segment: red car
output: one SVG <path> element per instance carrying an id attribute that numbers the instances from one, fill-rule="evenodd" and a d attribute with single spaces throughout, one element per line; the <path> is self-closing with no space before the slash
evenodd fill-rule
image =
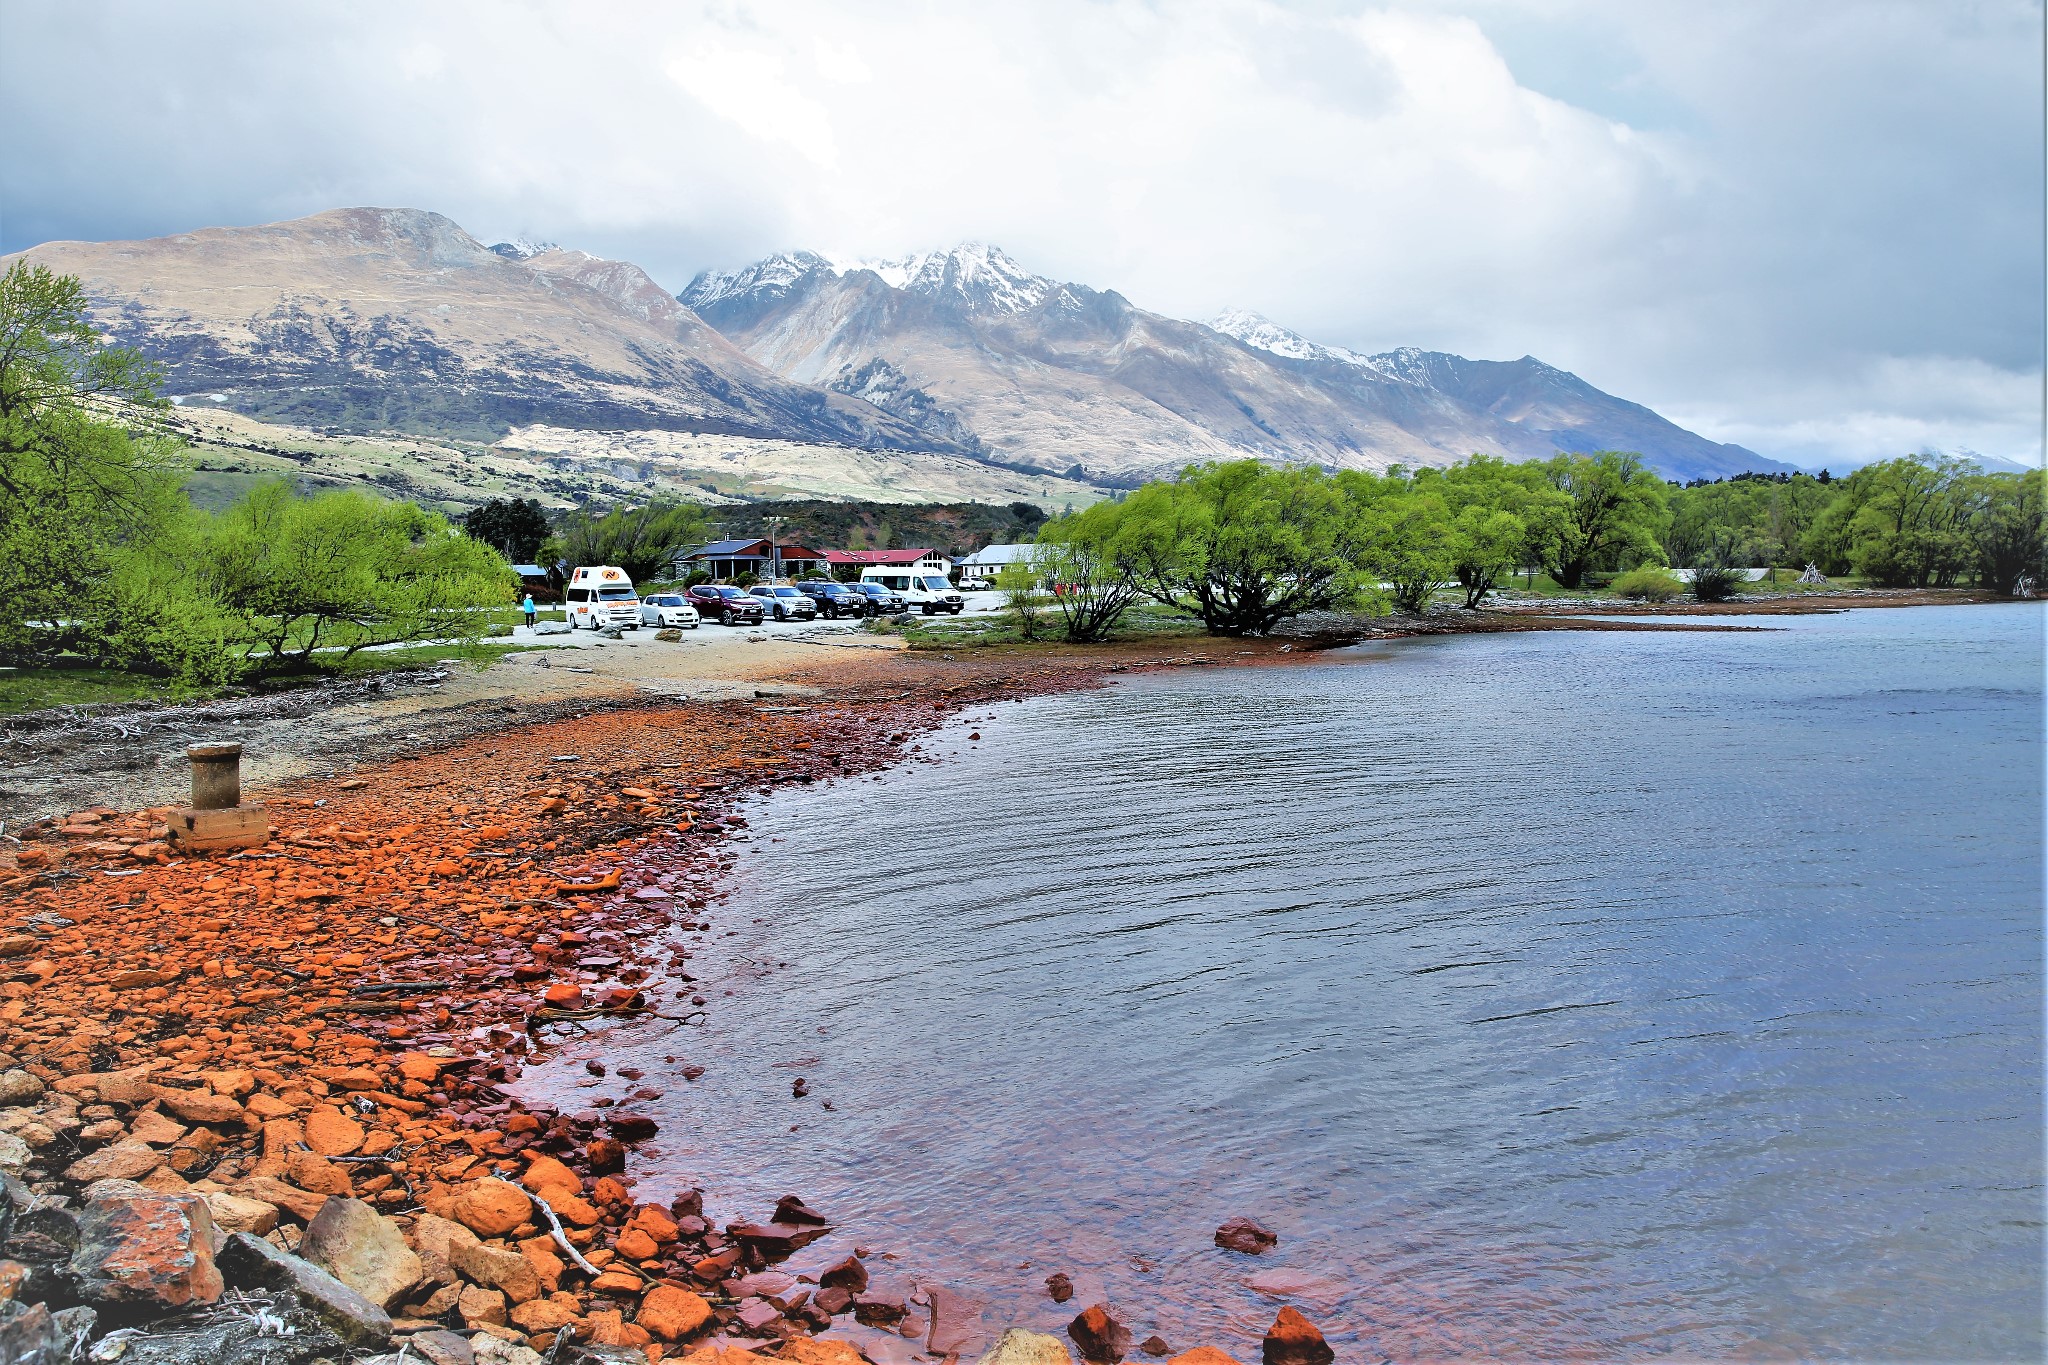
<path id="1" fill-rule="evenodd" d="M 760 624 L 764 618 L 763 604 L 742 588 L 724 585 L 702 584 L 688 590 L 686 597 L 704 619 L 714 619 L 727 626 Z"/>

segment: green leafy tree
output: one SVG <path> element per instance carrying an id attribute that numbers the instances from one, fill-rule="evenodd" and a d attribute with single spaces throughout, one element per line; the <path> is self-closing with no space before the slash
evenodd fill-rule
<path id="1" fill-rule="evenodd" d="M 618 509 L 599 517 L 579 508 L 566 516 L 542 552 L 573 565 L 612 565 L 622 568 L 636 581 L 666 578 L 678 553 L 705 544 L 708 528 L 703 510 L 693 504 L 655 504 L 635 509 Z"/>
<path id="2" fill-rule="evenodd" d="M 1979 583 L 2003 595 L 2014 596 L 2029 579 L 2037 592 L 2048 579 L 2048 548 L 2044 548 L 2044 472 L 2038 468 L 2021 474 L 1981 474 L 1964 479 L 1959 490 L 1965 532 L 1976 561 Z"/>
<path id="3" fill-rule="evenodd" d="M 93 596 L 91 615 L 92 653 L 125 670 L 173 677 L 190 684 L 212 686 L 233 682 L 249 668 L 245 622 L 209 590 L 207 518 L 178 495 L 175 507 L 165 511 L 149 544 L 124 547 L 113 556 Z"/>
<path id="4" fill-rule="evenodd" d="M 1397 609 L 1410 614 L 1423 613 L 1436 592 L 1455 583 L 1458 559 L 1455 528 L 1441 498 L 1432 493 L 1410 491 L 1387 501 L 1382 508 L 1373 561 L 1393 587 L 1393 599 Z"/>
<path id="5" fill-rule="evenodd" d="M 1838 481 L 1842 493 L 1817 525 L 1812 538 L 1836 569 L 1850 567 L 1885 587 L 1949 587 L 1973 568 L 1973 554 L 1963 523 L 1964 509 L 1961 494 L 1967 478 L 1979 472 L 1973 463 L 1950 457 L 1913 455 L 1875 462 Z"/>
<path id="6" fill-rule="evenodd" d="M 1538 529 L 1538 549 L 1547 571 L 1563 588 L 1577 590 L 1588 572 L 1604 566 L 1662 558 L 1661 538 L 1670 520 L 1667 485 L 1644 467 L 1639 454 L 1603 450 L 1593 454 L 1561 454 L 1535 467 L 1552 488 L 1571 499 L 1567 513 Z"/>
<path id="7" fill-rule="evenodd" d="M 1355 601 L 1370 584 L 1363 568 L 1373 520 L 1367 501 L 1375 486 L 1371 475 L 1328 476 L 1315 469 L 1276 469 L 1248 460 L 1188 468 L 1174 481 L 1148 484 L 1122 502 L 1129 547 L 1143 589 L 1163 603 L 1197 613 L 1212 636 L 1264 634 L 1282 619 Z"/>
<path id="8" fill-rule="evenodd" d="M 90 646 L 91 616 L 122 553 L 151 543 L 179 508 L 177 490 L 184 473 L 179 444 L 156 426 L 158 369 L 132 350 L 102 343 L 78 280 L 17 260 L 0 278 L 0 654 L 30 658 Z"/>
<path id="9" fill-rule="evenodd" d="M 464 531 L 474 538 L 495 548 L 511 562 L 531 564 L 551 532 L 545 508 L 535 499 L 493 499 L 466 512 L 460 521 Z"/>
<path id="10" fill-rule="evenodd" d="M 1572 508 L 1570 497 L 1552 486 L 1535 464 L 1513 465 L 1496 456 L 1479 454 L 1442 469 L 1420 468 L 1411 475 L 1414 488 L 1439 495 L 1453 517 L 1457 531 L 1453 544 L 1456 580 L 1465 591 L 1465 607 L 1476 608 L 1511 572 L 1533 561 L 1534 546 L 1543 539 L 1554 538 Z"/>
<path id="11" fill-rule="evenodd" d="M 1470 505 L 1458 514 L 1452 528 L 1453 575 L 1465 592 L 1464 607 L 1478 609 L 1490 593 L 1520 566 L 1531 536 L 1525 521 L 1511 512 Z"/>
<path id="12" fill-rule="evenodd" d="M 1038 639 L 1041 629 L 1045 602 L 1038 569 L 1033 563 L 1012 562 L 1002 566 L 997 574 L 995 583 L 1021 639 L 1028 641 Z"/>
<path id="13" fill-rule="evenodd" d="M 310 669 L 322 651 L 338 662 L 367 647 L 434 640 L 475 641 L 486 626 L 486 611 L 511 601 L 515 584 L 507 563 L 495 550 L 455 530 L 441 516 L 411 504 L 387 502 L 357 491 L 328 492 L 300 499 L 281 481 L 259 486 L 204 527 L 204 588 L 235 619 L 238 637 L 267 654 L 269 668 Z"/>
<path id="14" fill-rule="evenodd" d="M 1040 570 L 1053 585 L 1053 605 L 1063 620 L 1066 640 L 1077 643 L 1103 640 L 1143 592 L 1139 579 L 1141 558 L 1123 505 L 1106 501 L 1046 523 L 1038 538 Z"/>

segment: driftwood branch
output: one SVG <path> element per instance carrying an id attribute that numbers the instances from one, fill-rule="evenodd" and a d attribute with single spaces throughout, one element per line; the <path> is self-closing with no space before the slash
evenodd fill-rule
<path id="1" fill-rule="evenodd" d="M 591 1263 L 569 1242 L 562 1224 L 550 1206 L 539 1196 L 520 1183 L 501 1176 L 492 1177 L 509 1185 L 521 1192 L 545 1218 L 550 1228 L 553 1239 L 569 1258 L 582 1270 L 594 1278 L 601 1273 L 597 1267 Z"/>

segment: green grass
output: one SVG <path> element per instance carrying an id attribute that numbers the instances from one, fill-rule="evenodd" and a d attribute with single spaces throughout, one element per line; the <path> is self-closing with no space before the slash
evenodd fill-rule
<path id="1" fill-rule="evenodd" d="M 166 679 L 112 669 L 81 667 L 0 668 L 0 716 L 57 708 L 150 701 L 175 703 L 204 700 L 223 690 L 191 686 Z M 385 671 L 443 666 L 467 666 L 480 671 L 509 654 L 531 651 L 537 646 L 485 642 L 473 645 L 436 645 L 360 653 L 344 662 L 337 660 L 319 672 L 251 680 L 256 689 L 304 687 L 326 676 L 362 677 Z"/>
<path id="2" fill-rule="evenodd" d="M 1057 609 L 1049 604 L 1041 610 L 1036 641 L 1026 641 L 1018 632 L 1014 616 L 1006 611 L 987 616 L 916 618 L 901 628 L 884 621 L 871 623 L 870 628 L 903 635 L 908 648 L 920 650 L 963 650 L 1003 645 L 1064 644 L 1064 623 Z M 1123 615 L 1109 637 L 1110 643 L 1181 636 L 1204 636 L 1201 621 L 1149 603 L 1136 605 Z"/>
<path id="3" fill-rule="evenodd" d="M 113 670 L 80 667 L 76 668 L 0 668 L 0 714 L 14 714 L 53 708 L 151 700 L 180 701 L 206 695 L 203 691 L 181 686 L 167 680 Z"/>

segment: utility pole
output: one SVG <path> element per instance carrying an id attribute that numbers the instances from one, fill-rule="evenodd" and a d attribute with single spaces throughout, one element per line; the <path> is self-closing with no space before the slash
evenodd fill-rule
<path id="1" fill-rule="evenodd" d="M 776 528 L 788 519 L 780 516 L 768 516 L 763 519 L 768 529 L 768 538 L 770 550 L 770 581 L 779 581 L 782 577 L 780 568 L 779 549 L 776 540 Z"/>

